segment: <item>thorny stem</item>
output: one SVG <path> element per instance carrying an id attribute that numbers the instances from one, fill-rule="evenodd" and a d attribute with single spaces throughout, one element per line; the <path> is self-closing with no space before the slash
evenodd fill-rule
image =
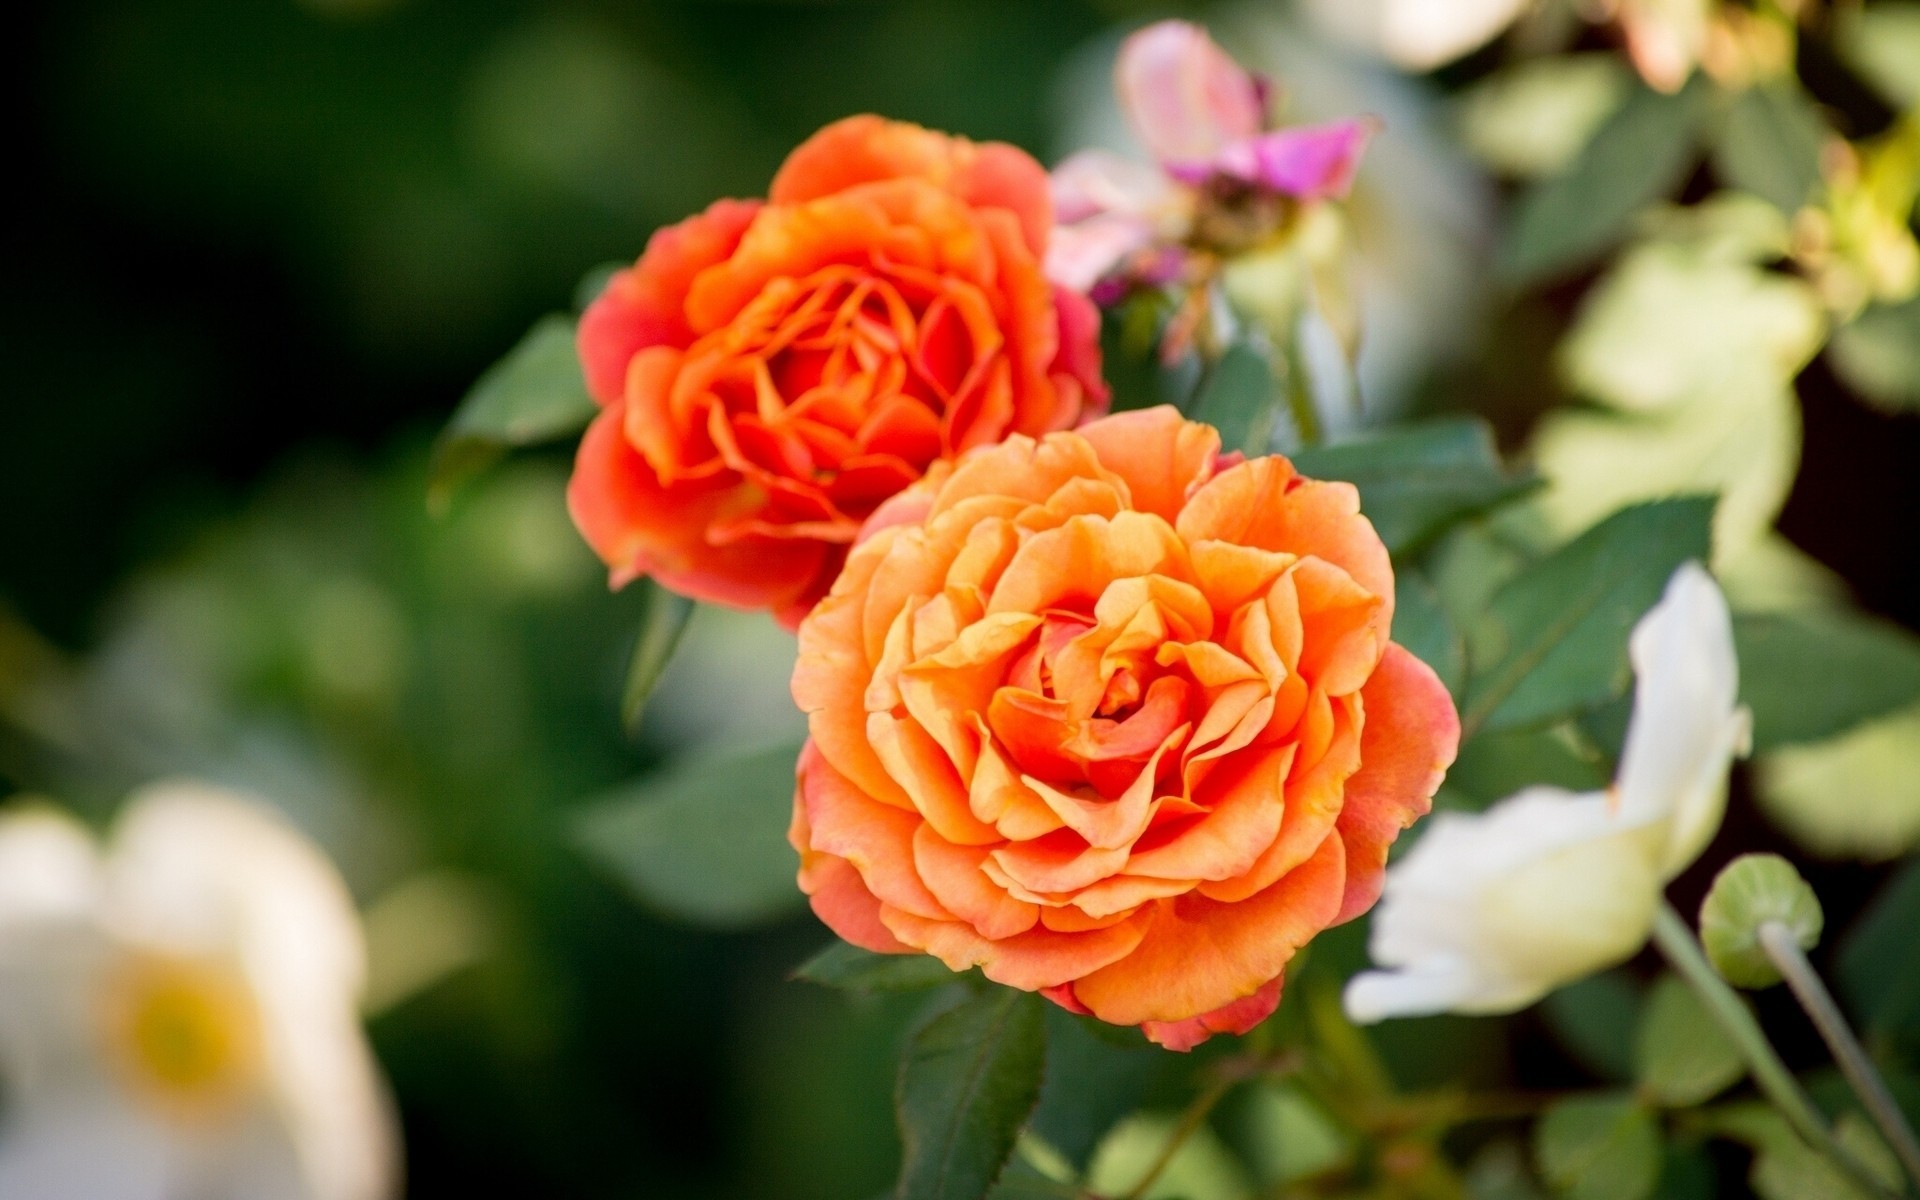
<path id="1" fill-rule="evenodd" d="M 1912 1181 L 1920 1184 L 1920 1142 L 1826 987 L 1809 962 L 1792 931 L 1780 921 L 1766 921 L 1759 926 L 1758 940 L 1769 961 L 1774 965 L 1819 1032 L 1861 1103 L 1890 1144 Z"/>
<path id="2" fill-rule="evenodd" d="M 1895 1194 L 1860 1165 L 1855 1157 L 1836 1140 L 1826 1121 L 1777 1054 L 1744 1001 L 1711 967 L 1690 927 L 1671 905 L 1663 901 L 1654 918 L 1653 941 L 1740 1051 L 1759 1090 L 1769 1099 L 1808 1147 L 1822 1154 L 1866 1195 L 1892 1198 Z"/>
<path id="3" fill-rule="evenodd" d="M 1228 1090 L 1239 1080 L 1235 1075 L 1223 1074 L 1214 1078 L 1188 1106 L 1156 1157 L 1142 1176 L 1119 1200 L 1141 1200 L 1190 1137 L 1195 1133 Z"/>

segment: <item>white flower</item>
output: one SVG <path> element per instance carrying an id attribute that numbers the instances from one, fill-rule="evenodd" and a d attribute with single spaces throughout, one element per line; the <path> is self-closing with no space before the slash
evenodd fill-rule
<path id="1" fill-rule="evenodd" d="M 1384 970 L 1364 972 L 1348 983 L 1345 1007 L 1356 1022 L 1443 1011 L 1482 1013 L 1514 1011 L 1565 984 L 1628 958 L 1644 945 L 1665 884 L 1700 856 L 1722 821 L 1730 761 L 1746 749 L 1750 716 L 1737 703 L 1737 670 L 1728 611 L 1718 587 L 1699 565 L 1688 563 L 1673 575 L 1661 600 L 1635 627 L 1629 648 L 1638 683 L 1618 776 L 1608 791 L 1577 794 L 1547 786 L 1526 789 L 1479 814 L 1440 814 L 1409 853 L 1389 869 L 1380 906 L 1374 911 L 1370 952 Z"/>
<path id="2" fill-rule="evenodd" d="M 1486 44 L 1518 18 L 1528 5 L 1528 0 L 1309 0 L 1307 8 L 1312 17 L 1333 35 L 1357 47 L 1369 50 L 1405 68 L 1424 71 L 1446 64 Z"/>
<path id="3" fill-rule="evenodd" d="M 385 1200 L 397 1191 L 398 1147 L 389 1100 L 360 1027 L 357 1008 L 365 953 L 351 897 L 325 856 L 275 814 L 240 797 L 196 784 L 151 787 L 132 798 L 104 853 L 78 823 L 45 809 L 0 815 L 0 1195 L 10 1200 Z"/>

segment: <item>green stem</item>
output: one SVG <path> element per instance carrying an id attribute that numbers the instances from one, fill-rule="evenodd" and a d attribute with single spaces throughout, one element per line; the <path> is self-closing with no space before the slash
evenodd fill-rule
<path id="1" fill-rule="evenodd" d="M 1822 1037 L 1861 1103 L 1884 1135 L 1913 1182 L 1920 1183 L 1920 1142 L 1826 987 L 1806 957 L 1792 931 L 1779 921 L 1766 921 L 1759 927 L 1757 940 Z"/>
<path id="2" fill-rule="evenodd" d="M 1304 350 L 1297 329 L 1288 346 L 1285 357 L 1287 401 L 1302 446 L 1318 445 L 1323 437 L 1321 423 L 1306 375 Z"/>
<path id="3" fill-rule="evenodd" d="M 1236 1080 L 1226 1075 L 1214 1079 L 1190 1104 L 1154 1160 L 1139 1180 L 1119 1200 L 1142 1200 L 1153 1184 L 1164 1171 L 1187 1140 L 1198 1130 L 1212 1110 Z"/>
<path id="4" fill-rule="evenodd" d="M 1867 1171 L 1836 1140 L 1825 1119 L 1779 1057 L 1742 998 L 1711 968 L 1691 928 L 1664 899 L 1654 919 L 1653 940 L 1665 957 L 1694 992 L 1741 1053 L 1758 1088 L 1808 1146 L 1823 1155 L 1857 1187 L 1870 1196 L 1891 1197 L 1896 1195 Z"/>

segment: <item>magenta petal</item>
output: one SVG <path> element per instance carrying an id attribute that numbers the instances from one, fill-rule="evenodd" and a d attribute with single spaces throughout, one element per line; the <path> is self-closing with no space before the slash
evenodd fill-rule
<path id="1" fill-rule="evenodd" d="M 1318 126 L 1285 129 L 1235 143 L 1222 151 L 1211 164 L 1217 172 L 1304 200 L 1342 197 L 1349 190 L 1361 156 L 1378 123 L 1370 118 L 1355 118 Z"/>

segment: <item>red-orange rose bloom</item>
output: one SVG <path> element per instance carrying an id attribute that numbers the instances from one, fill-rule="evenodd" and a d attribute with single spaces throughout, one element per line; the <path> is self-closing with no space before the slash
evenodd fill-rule
<path id="1" fill-rule="evenodd" d="M 1037 440 L 1019 436 L 934 471 L 877 513 L 832 590 L 802 625 L 793 694 L 810 719 L 790 837 L 801 856 L 800 880 L 818 915 L 844 939 L 877 952 L 930 952 L 956 970 L 978 964 L 988 976 L 1184 1050 L 1216 1032 L 1244 1032 L 1274 1010 L 1288 959 L 1318 931 L 1363 913 L 1378 897 L 1390 842 L 1425 810 L 1456 750 L 1459 722 L 1447 692 L 1427 666 L 1389 640 L 1395 583 L 1388 556 L 1348 484 L 1305 480 L 1280 456 L 1223 464 L 1215 431 L 1164 408 L 1114 416 Z"/>
<path id="2" fill-rule="evenodd" d="M 568 496 L 573 519 L 619 583 L 643 574 L 696 599 L 775 612 L 792 624 L 827 590 L 866 516 L 937 461 L 1015 433 L 1038 434 L 1070 426 L 1103 403 L 1095 311 L 1084 297 L 1052 288 L 1040 270 L 1053 222 L 1047 176 L 1036 161 L 1011 145 L 972 142 L 865 115 L 830 125 L 794 151 L 776 176 L 767 201 L 726 201 L 655 235 L 637 265 L 618 274 L 582 317 L 577 344 L 589 390 L 603 408 L 583 439 Z"/>

